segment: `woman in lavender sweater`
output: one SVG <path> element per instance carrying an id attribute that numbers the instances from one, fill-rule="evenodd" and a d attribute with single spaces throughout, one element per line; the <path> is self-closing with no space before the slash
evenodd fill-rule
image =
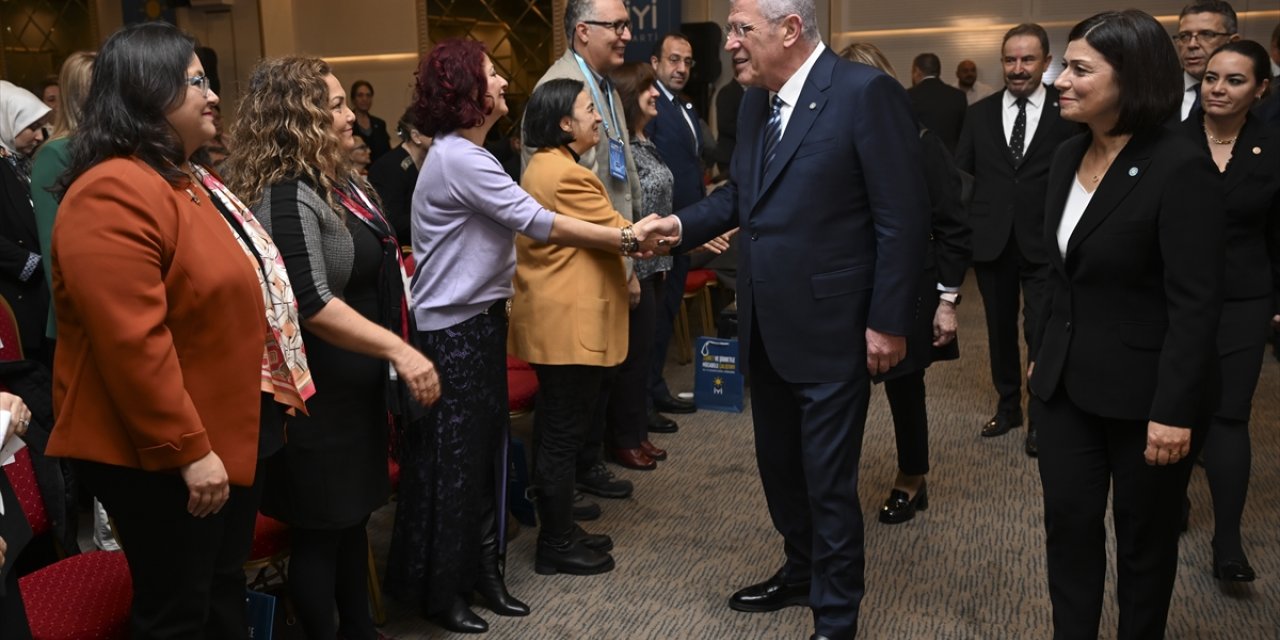
<path id="1" fill-rule="evenodd" d="M 594 225 L 544 209 L 517 185 L 482 144 L 495 122 L 508 112 L 503 93 L 508 81 L 499 76 L 482 43 L 452 39 L 437 45 L 418 67 L 414 108 L 419 131 L 435 140 L 420 175 L 412 204 L 413 244 L 417 269 L 412 282 L 412 305 L 422 349 L 441 371 L 442 397 L 425 419 L 408 429 L 401 442 L 402 481 L 388 567 L 387 590 L 398 598 L 419 604 L 424 616 L 451 631 L 465 633 L 485 632 L 489 625 L 469 608 L 467 598 L 474 592 L 492 612 L 506 616 L 526 616 L 530 609 L 507 592 L 499 567 L 497 521 L 506 513 L 495 492 L 501 436 L 509 428 L 506 375 L 507 307 L 515 265 L 514 237 L 518 232 L 540 241 L 639 255 L 650 254 L 659 241 L 654 215 L 624 229 Z"/>

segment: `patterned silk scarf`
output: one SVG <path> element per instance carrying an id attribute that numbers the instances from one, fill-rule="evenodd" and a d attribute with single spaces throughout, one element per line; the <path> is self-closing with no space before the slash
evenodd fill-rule
<path id="1" fill-rule="evenodd" d="M 243 227 L 244 237 L 231 221 L 226 222 L 246 255 L 254 265 L 262 291 L 268 327 L 262 363 L 261 391 L 273 394 L 275 401 L 288 407 L 292 416 L 298 410 L 307 413 L 305 401 L 315 393 L 308 366 L 300 329 L 296 301 L 282 257 L 267 233 L 250 211 L 225 185 L 202 166 L 192 163 L 192 169 L 206 189 L 218 199 Z M 256 257 L 248 242 L 258 251 Z"/>

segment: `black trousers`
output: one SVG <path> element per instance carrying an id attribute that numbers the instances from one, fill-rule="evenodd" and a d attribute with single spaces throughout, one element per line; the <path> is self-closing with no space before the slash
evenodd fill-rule
<path id="1" fill-rule="evenodd" d="M 534 414 L 533 446 L 534 450 L 533 486 L 541 491 L 573 487 L 577 465 L 576 461 L 587 437 L 601 395 L 610 383 L 615 368 L 584 365 L 555 365 L 533 364 L 539 383 L 537 410 Z"/>
<path id="2" fill-rule="evenodd" d="M 893 419 L 899 472 L 906 475 L 923 475 L 929 472 L 928 421 L 926 402 L 925 369 L 884 381 L 884 388 Z"/>
<path id="3" fill-rule="evenodd" d="M 229 500 L 217 514 L 198 519 L 187 513 L 188 489 L 177 473 L 153 472 L 78 460 L 75 466 L 87 488 L 96 495 L 113 518 L 130 568 L 134 592 L 131 613 L 131 638 L 136 639 L 230 639 L 247 637 L 246 588 L 243 565 L 249 555 L 261 491 L 261 472 L 252 488 L 232 486 Z"/>
<path id="4" fill-rule="evenodd" d="M 669 347 L 674 331 L 674 322 L 683 299 L 685 284 L 690 267 L 690 257 L 686 255 L 673 256 L 672 268 L 665 273 L 657 290 L 657 295 L 654 330 L 652 335 L 653 343 L 648 379 L 649 394 L 653 399 L 672 395 L 664 377 L 664 371 Z"/>
<path id="5" fill-rule="evenodd" d="M 1047 404 L 1034 397 L 1032 402 L 1039 405 L 1040 474 L 1044 491 L 1047 562 L 1055 640 L 1097 639 L 1102 611 L 1106 565 L 1104 516 L 1109 492 L 1111 496 L 1116 538 L 1117 597 L 1119 606 L 1119 640 L 1163 638 L 1176 574 L 1182 505 L 1193 463 L 1203 442 L 1204 428 L 1193 432 L 1191 453 L 1176 465 L 1148 466 L 1144 459 L 1148 422 L 1105 418 L 1087 413 L 1075 406 L 1061 387 Z"/>
<path id="6" fill-rule="evenodd" d="M 757 461 L 772 523 L 783 536 L 786 559 L 782 572 L 789 582 L 810 578 L 810 602 L 817 632 L 833 640 L 850 640 L 856 635 L 859 607 L 864 591 L 864 526 L 857 490 L 858 472 L 869 394 L 869 377 L 865 372 L 851 380 L 826 383 L 794 383 L 784 380 L 773 368 L 766 348 L 753 326 L 749 366 L 752 378 L 751 394 Z"/>
<path id="7" fill-rule="evenodd" d="M 1046 293 L 1048 265 L 1029 262 L 1022 254 L 1012 233 L 1005 248 L 995 261 L 987 262 L 975 262 L 973 265 L 986 316 L 992 381 L 998 394 L 998 413 L 1021 415 L 1023 368 L 1018 338 L 1020 290 L 1023 321 L 1023 338 L 1030 352 L 1034 352 L 1032 341 L 1043 319 L 1039 317 Z"/>
<path id="8" fill-rule="evenodd" d="M 606 397 L 608 401 L 601 404 L 609 438 L 604 438 L 613 448 L 632 449 L 640 447 L 640 443 L 648 437 L 647 405 L 649 401 L 648 388 L 655 322 L 657 286 L 656 275 L 641 281 L 641 296 L 639 304 L 629 312 L 629 341 L 627 358 L 618 367 Z"/>

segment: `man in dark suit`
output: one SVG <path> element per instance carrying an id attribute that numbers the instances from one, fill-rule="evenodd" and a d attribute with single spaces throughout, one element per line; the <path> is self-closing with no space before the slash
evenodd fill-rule
<path id="1" fill-rule="evenodd" d="M 689 79 L 694 63 L 692 45 L 685 36 L 677 32 L 668 34 L 658 42 L 650 61 L 658 81 L 656 86 L 661 95 L 656 99 L 657 115 L 646 127 L 646 134 L 655 145 L 674 177 L 672 193 L 672 212 L 700 201 L 704 195 L 700 155 L 703 143 L 699 117 L 694 107 L 680 96 Z M 688 256 L 677 255 L 661 289 L 651 365 L 648 377 L 650 404 L 650 431 L 669 432 L 676 430 L 675 422 L 662 416 L 657 412 L 691 413 L 696 410 L 693 402 L 673 397 L 664 378 L 663 371 L 676 317 L 683 299 L 685 281 L 690 265 Z"/>
<path id="2" fill-rule="evenodd" d="M 902 359 L 912 327 L 929 228 L 929 212 L 917 130 L 905 92 L 893 78 L 870 67 L 841 59 L 820 42 L 813 0 L 777 0 L 762 8 L 756 0 L 735 0 L 729 11 L 727 45 L 737 80 L 747 86 L 739 116 L 738 138 L 729 181 L 697 204 L 675 214 L 684 231 L 680 247 L 695 247 L 739 226 L 738 309 L 744 356 L 752 379 L 751 396 L 757 460 L 772 522 L 784 539 L 785 564 L 769 579 L 736 592 L 729 601 L 734 610 L 754 612 L 806 604 L 813 609 L 818 639 L 849 640 L 856 635 L 859 605 L 864 592 L 863 523 L 857 490 L 857 475 L 871 376 L 882 374 Z"/>
<path id="3" fill-rule="evenodd" d="M 1274 127 L 1280 127 L 1280 90 L 1276 89 L 1280 76 L 1280 24 L 1277 25 L 1272 32 L 1269 45 L 1270 64 L 1272 73 L 1272 87 L 1270 96 L 1255 107 L 1254 112 L 1261 119 Z"/>
<path id="4" fill-rule="evenodd" d="M 919 122 L 939 135 L 950 151 L 954 154 L 965 116 L 968 103 L 965 92 L 946 84 L 940 79 L 941 63 L 937 55 L 930 53 L 922 53 L 914 59 L 911 72 L 913 85 L 907 92 L 910 98 L 915 115 Z"/>
<path id="5" fill-rule="evenodd" d="M 1193 111 L 1200 108 L 1200 85 L 1206 70 L 1209 55 L 1222 44 L 1239 39 L 1237 16 L 1231 5 L 1223 0 L 1197 0 L 1184 7 L 1180 13 L 1178 31 L 1174 36 L 1175 47 L 1183 70 L 1183 83 L 1184 89 L 1181 109 L 1179 113 L 1180 120 L 1186 121 Z"/>
<path id="6" fill-rule="evenodd" d="M 1077 125 L 1060 119 L 1057 90 L 1041 82 L 1051 60 L 1047 32 L 1038 24 L 1020 24 L 1005 33 L 1001 57 L 1007 88 L 975 104 L 968 114 L 957 152 L 957 166 L 974 175 L 974 193 L 970 207 L 974 268 L 983 301 L 987 323 L 992 379 L 1000 399 L 994 416 L 982 427 L 982 436 L 995 437 L 1023 424 L 1022 399 L 1023 368 L 1018 336 L 1020 290 L 1023 314 L 1023 331 L 1029 352 L 1034 352 L 1032 340 L 1040 321 L 1038 316 L 1047 274 L 1048 251 L 1043 238 L 1045 186 L 1051 160 L 1058 144 L 1080 131 Z M 1037 455 L 1034 416 L 1024 444 L 1028 455 Z"/>

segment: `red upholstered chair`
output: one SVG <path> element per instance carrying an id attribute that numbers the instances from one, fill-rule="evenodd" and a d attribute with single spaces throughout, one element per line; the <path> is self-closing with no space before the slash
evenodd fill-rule
<path id="1" fill-rule="evenodd" d="M 699 303 L 699 314 L 701 329 L 706 335 L 713 335 L 715 330 L 713 305 L 710 288 L 718 285 L 718 280 L 713 270 L 707 269 L 692 269 L 686 276 L 685 291 L 675 325 L 675 337 L 678 363 L 685 364 L 691 361 L 693 349 L 689 314 L 688 309 L 692 301 Z"/>
<path id="2" fill-rule="evenodd" d="M 249 557 L 243 566 L 247 572 L 256 572 L 249 583 L 249 588 L 259 590 L 273 583 L 283 583 L 287 578 L 286 562 L 290 552 L 290 534 L 288 525 L 260 513 L 256 518 L 252 544 Z"/>
<path id="3" fill-rule="evenodd" d="M 512 419 L 527 415 L 532 412 L 535 399 L 539 388 L 536 374 L 530 364 L 512 356 L 507 356 L 507 368 L 509 411 Z"/>
<path id="4" fill-rule="evenodd" d="M 111 640 L 127 638 L 132 590 L 130 574 L 124 554 L 120 552 L 93 551 L 68 557 L 20 578 L 19 584 L 34 640 Z M 49 533 L 50 523 L 44 503 L 39 493 L 28 450 L 24 449 L 17 454 L 15 462 L 3 468 L 18 496 L 18 500 L 32 527 L 34 535 Z"/>

